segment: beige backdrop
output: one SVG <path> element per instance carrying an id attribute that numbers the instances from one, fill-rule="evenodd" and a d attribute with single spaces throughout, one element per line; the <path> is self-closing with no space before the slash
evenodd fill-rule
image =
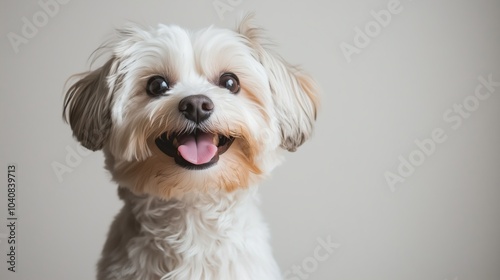
<path id="1" fill-rule="evenodd" d="M 116 187 L 103 169 L 102 153 L 87 153 L 72 139 L 70 129 L 61 120 L 63 86 L 69 75 L 89 69 L 88 56 L 113 30 L 130 20 L 145 24 L 172 23 L 194 29 L 212 25 L 232 28 L 241 12 L 255 11 L 258 23 L 267 29 L 279 52 L 292 63 L 299 63 L 317 79 L 323 91 L 321 112 L 314 138 L 296 153 L 287 155 L 287 160 L 262 187 L 263 210 L 272 232 L 275 255 L 287 279 L 394 280 L 499 280 L 500 273 L 500 2 L 496 0 L 465 1 L 449 0 L 278 1 L 250 0 L 125 0 L 120 1 L 44 0 L 3 0 L 0 4 L 0 172 L 0 225 L 0 279 L 79 280 L 92 279 L 109 224 L 121 205 L 116 196 Z M 16 163 L 16 273 L 8 271 L 7 255 L 9 250 L 7 165 Z"/>

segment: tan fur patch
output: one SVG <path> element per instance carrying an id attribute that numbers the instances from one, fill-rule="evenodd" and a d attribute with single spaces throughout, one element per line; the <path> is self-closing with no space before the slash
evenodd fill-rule
<path id="1" fill-rule="evenodd" d="M 318 87 L 315 81 L 309 76 L 305 74 L 298 72 L 296 75 L 297 80 L 303 90 L 307 95 L 311 101 L 313 107 L 314 113 L 314 119 L 316 119 L 319 106 L 320 103 L 318 94 L 317 93 L 319 92 Z"/>

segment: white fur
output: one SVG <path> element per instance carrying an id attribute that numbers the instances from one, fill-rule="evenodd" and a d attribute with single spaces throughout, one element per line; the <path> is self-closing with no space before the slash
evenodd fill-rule
<path id="1" fill-rule="evenodd" d="M 258 200 L 255 187 L 247 190 L 239 190 L 232 193 L 195 194 L 187 195 L 181 200 L 177 199 L 166 201 L 149 196 L 139 198 L 130 193 L 123 196 L 132 197 L 133 203 L 127 201 L 126 205 L 115 221 L 121 224 L 112 226 L 119 229 L 113 238 L 120 239 L 110 252 L 106 254 L 100 262 L 99 279 L 234 279 L 280 279 L 280 273 L 269 248 L 267 227 L 263 224 L 257 205 Z M 128 224 L 121 220 L 134 219 L 134 223 Z M 122 224 L 127 224 L 126 228 Z"/>
<path id="2" fill-rule="evenodd" d="M 161 280 L 210 279 L 218 280 L 281 279 L 280 273 L 268 243 L 269 235 L 258 209 L 257 183 L 280 163 L 282 149 L 293 151 L 310 136 L 316 113 L 317 102 L 315 83 L 297 68 L 291 66 L 264 46 L 260 31 L 246 19 L 233 31 L 211 27 L 192 33 L 176 26 L 160 25 L 156 28 L 142 28 L 134 25 L 119 30 L 116 37 L 101 48 L 110 55 L 108 62 L 98 69 L 82 74 L 69 90 L 65 97 L 64 116 L 72 127 L 74 136 L 86 147 L 93 150 L 103 150 L 106 158 L 106 167 L 119 185 L 119 194 L 125 204 L 112 225 L 98 267 L 98 280 L 121 279 Z M 234 142 L 215 165 L 202 170 L 191 170 L 180 166 L 158 148 L 154 141 L 164 132 L 188 132 L 194 129 L 235 138 Z M 215 108 L 207 121 L 197 124 L 179 112 L 178 105 L 182 98 L 200 93 L 211 99 Z M 168 95 L 155 98 L 146 94 L 146 83 L 149 78 L 157 75 L 166 77 L 171 85 Z M 240 93 L 234 94 L 218 85 L 218 79 L 225 71 L 238 75 L 241 86 Z"/>

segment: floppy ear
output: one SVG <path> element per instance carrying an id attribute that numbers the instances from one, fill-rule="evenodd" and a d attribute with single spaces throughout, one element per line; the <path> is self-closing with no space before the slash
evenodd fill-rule
<path id="1" fill-rule="evenodd" d="M 112 94 L 107 82 L 107 77 L 115 66 L 113 58 L 96 70 L 77 75 L 80 79 L 71 86 L 66 93 L 64 100 L 63 119 L 70 124 L 75 138 L 85 147 L 91 150 L 95 151 L 102 148 L 109 134 L 111 126 L 111 112 Z"/>
<path id="2" fill-rule="evenodd" d="M 310 137 L 317 114 L 318 100 L 318 90 L 314 81 L 306 74 L 296 67 L 290 65 L 279 56 L 268 49 L 262 44 L 261 30 L 252 25 L 252 14 L 243 19 L 239 26 L 237 31 L 247 39 L 250 46 L 255 50 L 259 60 L 266 70 L 269 81 L 269 85 L 273 96 L 273 100 L 281 132 L 282 141 L 281 147 L 290 151 L 294 151 Z"/>

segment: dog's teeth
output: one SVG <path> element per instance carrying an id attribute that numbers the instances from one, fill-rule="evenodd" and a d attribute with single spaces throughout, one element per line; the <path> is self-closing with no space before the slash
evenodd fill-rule
<path id="1" fill-rule="evenodd" d="M 219 136 L 216 134 L 215 133 L 213 139 L 213 143 L 216 147 L 219 143 Z"/>
<path id="2" fill-rule="evenodd" d="M 174 138 L 172 144 L 173 142 L 173 146 L 175 147 L 178 147 L 178 142 L 177 138 Z"/>

